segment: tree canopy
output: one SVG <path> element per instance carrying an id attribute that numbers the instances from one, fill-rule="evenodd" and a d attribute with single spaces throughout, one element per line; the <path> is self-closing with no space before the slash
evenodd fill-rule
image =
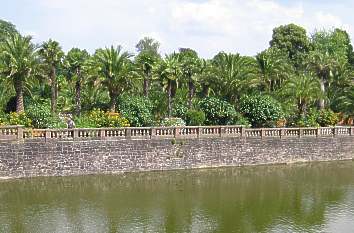
<path id="1" fill-rule="evenodd" d="M 79 127 L 120 126 L 139 126 L 200 124 L 244 124 L 256 127 L 265 126 L 314 126 L 331 124 L 338 119 L 343 123 L 352 124 L 354 116 L 354 53 L 349 34 L 340 28 L 316 30 L 309 35 L 303 27 L 294 24 L 282 25 L 275 28 L 268 48 L 252 56 L 221 51 L 209 58 L 202 58 L 194 48 L 182 47 L 169 54 L 160 54 L 160 43 L 153 38 L 146 37 L 137 42 L 135 55 L 121 46 L 110 46 L 98 49 L 92 54 L 82 48 L 73 48 L 68 51 L 63 51 L 59 42 L 50 39 L 38 45 L 34 44 L 31 37 L 21 35 L 12 23 L 0 20 L 0 115 L 2 120 L 0 124 L 17 122 L 36 127 L 60 127 L 64 125 L 59 116 L 71 114 Z"/>

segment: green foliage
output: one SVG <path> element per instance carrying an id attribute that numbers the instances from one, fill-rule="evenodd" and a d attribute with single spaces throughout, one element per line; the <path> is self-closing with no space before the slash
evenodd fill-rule
<path id="1" fill-rule="evenodd" d="M 116 109 L 116 101 L 118 96 L 128 89 L 133 85 L 133 78 L 135 75 L 133 64 L 130 59 L 132 56 L 129 52 L 124 52 L 121 46 L 116 47 L 112 46 L 109 48 L 101 49 L 97 49 L 90 63 L 91 68 L 95 75 L 101 76 L 101 84 L 108 90 L 110 99 L 110 110 L 114 112 Z"/>
<path id="2" fill-rule="evenodd" d="M 290 126 L 304 126 L 335 125 L 337 121 L 336 116 L 331 110 L 347 116 L 354 116 L 354 53 L 349 34 L 341 29 L 315 31 L 311 36 L 307 36 L 305 29 L 294 24 L 283 25 L 274 29 L 270 47 L 254 56 L 243 56 L 237 53 L 220 52 L 211 59 L 200 59 L 196 51 L 190 48 L 183 48 L 162 58 L 158 51 L 161 44 L 151 38 L 143 38 L 136 46 L 138 53 L 135 57 L 131 54 L 122 50 L 122 46 L 97 49 L 92 57 L 87 51 L 73 48 L 65 56 L 57 41 L 49 40 L 39 47 L 33 44 L 30 37 L 20 35 L 11 23 L 0 20 L 0 111 L 11 112 L 27 112 L 23 115 L 0 117 L 0 124 L 9 123 L 9 118 L 14 123 L 23 123 L 38 128 L 63 127 L 63 122 L 55 116 L 56 112 L 73 114 L 77 116 L 75 120 L 77 127 L 104 127 L 127 126 L 129 121 L 132 126 L 152 126 L 168 115 L 180 118 L 190 125 L 218 125 L 237 124 L 259 126 L 272 126 L 287 122 Z M 163 121 L 163 125 L 178 125 L 184 123 L 172 118 Z M 48 110 L 50 99 L 53 109 L 50 115 Z M 121 114 L 107 113 L 108 110 L 115 112 L 117 107 Z M 281 100 L 281 108 L 279 103 L 273 99 Z M 320 112 L 314 110 L 327 108 Z M 32 121 L 30 125 L 26 117 Z"/>
<path id="3" fill-rule="evenodd" d="M 0 77 L 6 77 L 6 80 L 13 85 L 16 92 L 17 103 L 16 104 L 16 112 L 24 112 L 23 98 L 26 81 L 32 76 L 35 72 L 38 67 L 39 61 L 37 56 L 35 52 L 36 48 L 34 44 L 30 41 L 33 39 L 29 36 L 22 36 L 16 33 L 7 38 L 4 42 L 0 44 Z"/>
<path id="4" fill-rule="evenodd" d="M 233 123 L 235 125 L 240 125 L 244 126 L 249 127 L 251 126 L 250 122 L 246 117 L 241 114 L 242 113 L 237 112 L 234 118 Z"/>
<path id="5" fill-rule="evenodd" d="M 147 126 L 151 126 L 153 122 L 153 118 L 152 111 L 153 107 L 151 101 L 147 98 L 140 96 L 136 96 L 122 95 L 118 100 L 119 105 L 118 105 L 120 113 L 126 118 L 128 119 L 131 125 L 131 126 L 138 127 Z"/>
<path id="6" fill-rule="evenodd" d="M 206 119 L 205 113 L 203 111 L 195 110 L 188 110 L 186 114 L 186 121 L 187 125 L 194 126 L 198 126 L 203 125 Z"/>
<path id="7" fill-rule="evenodd" d="M 253 127 L 272 127 L 276 126 L 276 121 L 281 120 L 284 115 L 280 103 L 276 101 L 276 100 L 269 96 L 257 95 L 252 96 L 245 96 L 241 99 L 240 104 L 240 110 L 248 119 L 251 123 Z"/>
<path id="8" fill-rule="evenodd" d="M 62 120 L 56 115 L 52 115 L 51 110 L 50 104 L 46 102 L 42 103 L 32 103 L 26 110 L 26 114 L 28 118 L 32 120 L 32 126 L 35 128 L 43 129 L 50 128 L 65 128 L 66 126 L 65 122 Z"/>
<path id="9" fill-rule="evenodd" d="M 300 66 L 305 58 L 307 53 L 311 50 L 311 45 L 305 29 L 297 25 L 293 24 L 287 24 L 289 25 L 284 25 L 277 27 L 273 30 L 272 40 L 270 42 L 271 47 L 277 48 L 287 53 L 289 58 L 293 63 L 296 67 Z"/>
<path id="10" fill-rule="evenodd" d="M 186 122 L 183 119 L 179 118 L 166 118 L 161 121 L 160 126 L 167 127 L 171 127 L 186 126 Z"/>
<path id="11" fill-rule="evenodd" d="M 128 127 L 130 126 L 129 121 L 118 113 L 105 112 L 105 111 L 99 109 L 95 109 L 90 112 L 74 119 L 77 128 L 92 128 L 111 127 Z"/>
<path id="12" fill-rule="evenodd" d="M 6 115 L 2 112 L 0 110 L 0 126 L 6 125 Z"/>
<path id="13" fill-rule="evenodd" d="M 339 118 L 338 114 L 334 113 L 332 110 L 328 109 L 324 109 L 320 111 L 318 115 L 317 122 L 318 122 L 320 126 L 325 127 L 330 126 L 334 126 L 339 122 Z"/>
<path id="14" fill-rule="evenodd" d="M 291 118 L 289 118 L 288 125 L 288 126 L 299 127 L 322 127 L 335 126 L 339 121 L 339 116 L 331 110 L 329 109 L 324 109 L 319 111 L 315 109 L 310 109 L 307 113 L 306 115 L 297 115 Z"/>
<path id="15" fill-rule="evenodd" d="M 234 106 L 227 102 L 214 97 L 203 98 L 199 103 L 199 109 L 205 113 L 206 121 L 204 122 L 208 125 L 229 125 L 234 124 L 235 120 L 236 119 L 238 115 L 234 107 Z"/>
<path id="16" fill-rule="evenodd" d="M 297 115 L 292 118 L 289 118 L 289 122 L 286 124 L 290 127 L 318 127 L 320 126 L 317 121 L 318 117 L 318 111 L 314 110 L 310 110 L 306 115 Z"/>
<path id="17" fill-rule="evenodd" d="M 0 19 L 0 43 L 4 42 L 10 35 L 16 34 L 19 32 L 15 29 L 17 28 L 11 23 Z"/>
<path id="18" fill-rule="evenodd" d="M 256 59 L 252 57 L 242 56 L 239 54 L 229 54 L 222 52 L 220 52 L 213 58 L 212 63 L 214 67 L 213 74 L 216 83 L 214 88 L 217 95 L 226 98 L 231 102 L 235 102 L 243 93 L 247 93 L 260 84 L 259 75 L 258 76 L 259 70 Z"/>
<path id="19" fill-rule="evenodd" d="M 186 115 L 188 111 L 188 108 L 185 103 L 182 103 L 178 102 L 174 104 L 172 114 L 173 116 L 178 117 L 184 119 L 186 119 Z"/>

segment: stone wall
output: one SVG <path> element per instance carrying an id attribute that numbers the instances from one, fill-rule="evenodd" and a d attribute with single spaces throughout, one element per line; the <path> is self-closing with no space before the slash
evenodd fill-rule
<path id="1" fill-rule="evenodd" d="M 181 169 L 232 166 L 256 165 L 314 161 L 323 161 L 352 159 L 354 154 L 354 136 L 337 136 L 335 137 L 295 137 L 281 138 L 272 137 L 258 138 L 210 138 L 175 140 L 177 139 L 133 140 L 104 140 L 68 141 L 56 139 L 50 140 L 37 139 L 9 142 L 0 142 L 0 178 L 11 178 L 41 176 L 57 176 L 116 173 L 125 172 Z"/>

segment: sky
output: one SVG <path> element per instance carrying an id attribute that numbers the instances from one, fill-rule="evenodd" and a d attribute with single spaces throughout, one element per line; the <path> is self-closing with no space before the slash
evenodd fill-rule
<path id="1" fill-rule="evenodd" d="M 333 1 L 327 0 L 305 0 L 301 1 L 291 0 L 0 0 L 0 18 L 12 22 L 21 33 L 33 36 L 34 42 L 40 43 L 51 38 L 58 41 L 66 52 L 73 47 L 85 49 L 92 53 L 97 49 L 113 45 L 122 45 L 125 50 L 136 53 L 135 46 L 140 39 L 146 36 L 153 37 L 161 43 L 160 53 L 170 53 L 181 47 L 193 48 L 203 57 L 208 58 L 213 56 L 220 51 L 239 53 L 243 55 L 254 55 L 267 48 L 271 39 L 273 28 L 283 24 L 294 23 L 304 27 L 310 35 L 314 30 L 329 29 L 336 27 L 346 30 L 354 38 L 354 19 L 353 15 L 354 0 Z"/>

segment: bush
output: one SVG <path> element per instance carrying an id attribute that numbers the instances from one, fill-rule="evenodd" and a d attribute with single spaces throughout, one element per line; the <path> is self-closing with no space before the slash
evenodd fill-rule
<path id="1" fill-rule="evenodd" d="M 6 125 L 6 115 L 2 112 L 0 112 L 0 126 Z"/>
<path id="2" fill-rule="evenodd" d="M 271 97 L 269 96 L 255 95 L 253 96 L 245 96 L 241 98 L 240 105 L 240 111 L 245 115 L 252 125 L 254 127 L 272 127 L 276 126 L 277 121 L 283 118 L 284 114 L 281 107 L 280 103 Z"/>
<path id="3" fill-rule="evenodd" d="M 32 103 L 26 110 L 26 114 L 29 119 L 31 119 L 33 127 L 42 129 L 49 128 L 65 128 L 66 126 L 65 122 L 62 120 L 57 116 L 53 116 L 51 113 L 51 108 L 49 103 L 43 102 L 45 103 Z"/>
<path id="4" fill-rule="evenodd" d="M 310 109 L 306 115 L 295 115 L 291 117 L 289 117 L 287 124 L 287 126 L 294 127 L 317 127 L 321 126 L 319 125 L 317 120 L 319 116 L 319 112 L 315 109 Z"/>
<path id="5" fill-rule="evenodd" d="M 338 114 L 334 113 L 332 110 L 328 109 L 329 110 L 324 109 L 319 112 L 317 119 L 318 124 L 323 127 L 331 126 L 335 126 L 339 121 L 339 117 Z"/>
<path id="6" fill-rule="evenodd" d="M 128 127 L 130 126 L 129 121 L 118 113 L 114 113 L 106 112 L 102 110 L 98 109 L 95 109 L 90 112 L 81 116 L 82 117 L 75 118 L 75 121 L 76 127 L 81 128 L 92 128 L 111 127 Z"/>
<path id="7" fill-rule="evenodd" d="M 208 125 L 228 125 L 235 124 L 237 119 L 239 115 L 236 111 L 234 107 L 234 106 L 227 102 L 213 97 L 209 97 L 205 98 L 199 102 L 199 106 L 200 110 L 204 112 L 206 118 L 205 123 Z"/>
<path id="8" fill-rule="evenodd" d="M 236 113 L 236 114 L 234 118 L 233 123 L 235 125 L 242 125 L 248 127 L 250 126 L 250 123 L 247 118 L 242 115 L 241 113 L 237 112 Z"/>
<path id="9" fill-rule="evenodd" d="M 203 111 L 193 110 L 188 110 L 186 114 L 186 121 L 187 125 L 194 126 L 198 126 L 203 125 L 203 124 L 205 120 L 206 119 L 205 114 Z"/>
<path id="10" fill-rule="evenodd" d="M 187 117 L 188 108 L 186 104 L 182 103 L 175 103 L 174 105 L 173 103 L 172 115 L 179 118 L 186 119 Z"/>
<path id="11" fill-rule="evenodd" d="M 16 112 L 11 112 L 9 115 L 9 117 L 7 123 L 9 125 L 22 125 L 26 127 L 32 127 L 32 123 L 31 119 L 27 117 L 25 112 L 18 113 Z"/>
<path id="12" fill-rule="evenodd" d="M 166 119 L 162 120 L 160 125 L 164 127 L 172 127 L 185 126 L 186 124 L 186 123 L 183 119 L 179 118 L 164 118 Z"/>
<path id="13" fill-rule="evenodd" d="M 119 98 L 119 103 L 118 107 L 120 112 L 124 117 L 128 119 L 131 125 L 135 127 L 150 126 L 153 124 L 153 117 L 152 112 L 153 108 L 152 104 L 150 100 L 144 97 L 136 96 L 130 97 L 132 96 L 127 96 L 123 95 L 123 96 Z"/>

